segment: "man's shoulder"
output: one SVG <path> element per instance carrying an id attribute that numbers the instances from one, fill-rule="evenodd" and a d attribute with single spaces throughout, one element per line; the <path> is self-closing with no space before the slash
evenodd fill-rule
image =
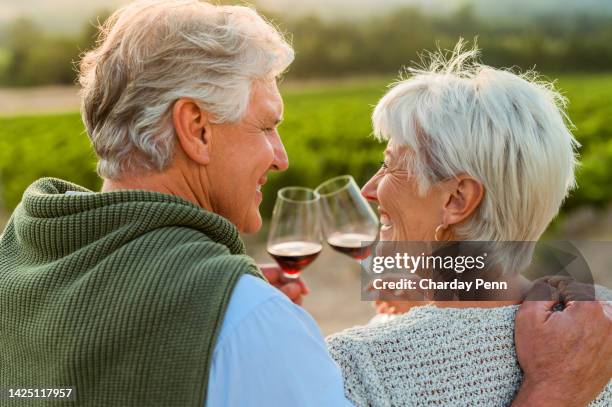
<path id="1" fill-rule="evenodd" d="M 265 281 L 244 274 L 235 286 L 215 348 L 209 382 L 208 405 L 263 405 L 338 406 L 348 404 L 344 396 L 340 371 L 327 352 L 321 333 L 313 319 L 300 307 L 289 301 L 285 295 Z"/>
<path id="2" fill-rule="evenodd" d="M 291 303 L 281 292 L 266 281 L 260 278 L 251 275 L 245 274 L 238 281 L 232 294 L 232 298 L 229 305 L 228 310 L 232 309 L 235 310 L 241 309 L 250 310 L 256 308 L 260 305 L 272 299 L 283 302 Z"/>
<path id="3" fill-rule="evenodd" d="M 241 322 L 250 317 L 252 313 L 272 307 L 280 310 L 292 306 L 291 302 L 279 291 L 264 280 L 249 274 L 243 274 L 235 285 L 225 316 L 219 340 L 221 341 L 227 336 L 234 332 Z"/>
<path id="4" fill-rule="evenodd" d="M 136 251 L 151 262 L 157 264 L 174 264 L 183 268 L 189 267 L 231 269 L 238 268 L 259 275 L 256 265 L 252 258 L 242 253 L 233 253 L 228 246 L 213 239 L 206 234 L 198 230 L 184 226 L 173 225 L 152 230 L 127 243 L 123 249 L 130 251 Z"/>

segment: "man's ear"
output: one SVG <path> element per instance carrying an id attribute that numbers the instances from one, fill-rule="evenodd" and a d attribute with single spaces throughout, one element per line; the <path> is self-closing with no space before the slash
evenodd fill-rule
<path id="1" fill-rule="evenodd" d="M 448 192 L 445 196 L 445 200 L 443 208 L 444 216 L 443 214 L 445 224 L 450 225 L 458 224 L 471 216 L 481 203 L 485 193 L 483 184 L 477 179 L 466 174 L 460 174 L 447 182 L 446 189 Z"/>
<path id="2" fill-rule="evenodd" d="M 210 161 L 210 145 L 212 128 L 209 115 L 198 106 L 193 100 L 185 98 L 181 98 L 174 103 L 172 110 L 172 119 L 177 138 L 181 147 L 186 155 L 195 162 L 201 165 L 207 165 Z"/>

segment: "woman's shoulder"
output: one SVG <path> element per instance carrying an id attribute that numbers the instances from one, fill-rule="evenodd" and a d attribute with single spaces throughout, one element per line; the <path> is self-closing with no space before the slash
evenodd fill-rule
<path id="1" fill-rule="evenodd" d="M 476 401 L 466 393 L 480 386 L 486 387 L 491 397 L 500 397 L 504 401 L 511 401 L 512 396 L 520 384 L 521 377 L 514 349 L 514 322 L 517 306 L 493 308 L 438 308 L 434 306 L 416 307 L 393 321 L 352 328 L 327 337 L 329 351 L 342 369 L 348 396 L 357 405 L 400 405 L 428 401 L 446 406 L 451 399 Z M 378 400 L 371 400 L 372 394 L 377 394 Z M 490 400 L 483 399 L 481 405 L 486 405 Z"/>
<path id="2" fill-rule="evenodd" d="M 514 323 L 518 306 L 510 306 L 491 308 L 440 308 L 430 305 L 415 308 L 395 319 L 385 322 L 354 327 L 326 337 L 329 350 L 335 358 L 345 359 L 350 356 L 362 365 L 366 364 L 387 363 L 389 358 L 405 361 L 416 361 L 420 359 L 429 359 L 433 356 L 451 359 L 468 357 L 472 355 L 485 356 L 489 352 L 501 354 L 514 364 L 515 360 L 514 339 Z"/>
<path id="3" fill-rule="evenodd" d="M 490 308 L 439 308 L 432 306 L 415 308 L 391 321 L 351 328 L 328 337 L 327 342 L 330 353 L 342 369 L 347 395 L 356 406 L 369 405 L 376 406 L 425 404 L 442 405 L 471 405 L 494 406 L 509 405 L 522 380 L 522 374 L 516 358 L 514 343 L 514 323 L 518 306 Z M 612 387 L 611 383 L 592 405 L 609 405 Z"/>
<path id="4" fill-rule="evenodd" d="M 353 327 L 327 337 L 327 341 L 332 344 L 337 343 L 356 342 L 365 343 L 374 342 L 397 336 L 403 337 L 412 332 L 418 332 L 420 337 L 432 335 L 438 337 L 441 331 L 464 330 L 473 330 L 475 326 L 482 326 L 486 330 L 502 330 L 507 329 L 514 330 L 514 321 L 518 306 L 510 306 L 491 308 L 441 308 L 430 305 L 413 308 L 407 313 L 385 322 Z"/>
<path id="5" fill-rule="evenodd" d="M 605 301 L 609 303 L 612 302 L 612 290 L 611 290 L 607 287 L 598 284 L 594 284 L 595 298 L 601 301 Z"/>

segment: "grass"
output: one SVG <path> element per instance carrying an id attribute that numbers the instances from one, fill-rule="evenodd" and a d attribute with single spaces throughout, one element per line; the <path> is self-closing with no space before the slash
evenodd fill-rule
<path id="1" fill-rule="evenodd" d="M 288 185 L 303 185 L 313 187 L 326 178 L 345 173 L 353 174 L 359 183 L 365 182 L 377 168 L 382 157 L 383 147 L 372 138 L 370 119 L 372 108 L 385 91 L 388 80 L 369 79 L 361 81 L 347 81 L 343 83 L 319 82 L 301 87 L 290 84 L 281 87 L 285 102 L 285 121 L 280 129 L 290 160 L 290 168 L 282 174 L 272 174 L 264 192 L 263 214 L 269 216 L 277 188 Z M 45 176 L 60 177 L 93 189 L 99 188 L 100 183 L 95 173 L 95 158 L 90 148 L 88 139 L 78 113 L 0 118 L 0 189 L 6 209 L 11 210 L 19 201 L 24 189 L 35 179 Z M 576 126 L 575 134 L 583 145 L 581 152 L 583 165 L 578 174 L 580 188 L 567 200 L 565 209 L 586 205 L 602 206 L 612 201 L 612 129 L 608 122 L 612 114 L 612 74 L 596 75 L 576 75 L 562 76 L 557 83 L 570 100 L 569 114 Z"/>

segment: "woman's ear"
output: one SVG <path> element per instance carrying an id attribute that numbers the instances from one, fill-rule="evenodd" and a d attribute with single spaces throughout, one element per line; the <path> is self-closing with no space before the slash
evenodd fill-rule
<path id="1" fill-rule="evenodd" d="M 210 145 L 212 128 L 209 115 L 199 107 L 195 101 L 185 98 L 181 98 L 175 102 L 172 108 L 172 119 L 177 138 L 182 149 L 188 158 L 201 165 L 207 165 L 210 161 Z"/>
<path id="2" fill-rule="evenodd" d="M 460 174 L 447 182 L 448 192 L 443 208 L 444 215 L 444 223 L 448 225 L 458 224 L 471 216 L 480 204 L 484 196 L 484 186 L 479 180 L 466 174 Z"/>

